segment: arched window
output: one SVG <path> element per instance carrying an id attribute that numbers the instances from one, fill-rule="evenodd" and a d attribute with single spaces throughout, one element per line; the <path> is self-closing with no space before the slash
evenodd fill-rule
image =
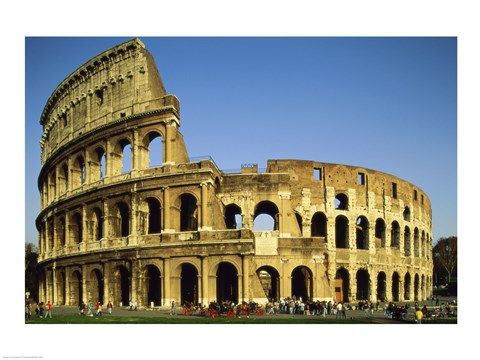
<path id="1" fill-rule="evenodd" d="M 106 167 L 105 169 L 106 162 L 106 158 L 105 151 L 102 149 L 104 148 L 97 148 L 96 152 L 99 169 L 98 168 L 99 172 L 98 177 L 99 179 L 103 179 L 105 177 L 106 173 Z"/>
<path id="2" fill-rule="evenodd" d="M 404 252 L 405 256 L 410 256 L 411 254 L 411 243 L 410 234 L 410 230 L 408 226 L 406 226 L 404 230 Z"/>
<path id="3" fill-rule="evenodd" d="M 278 220 L 279 218 L 279 212 L 277 206 L 273 202 L 269 201 L 261 201 L 256 207 L 254 213 L 254 231 L 266 231 L 279 230 Z"/>
<path id="4" fill-rule="evenodd" d="M 147 135 L 146 140 L 148 140 L 148 143 L 146 147 L 148 150 L 148 167 L 152 167 L 161 166 L 163 163 L 163 157 L 162 159 L 163 149 L 162 138 L 160 134 L 156 132 L 152 132 Z"/>
<path id="5" fill-rule="evenodd" d="M 334 201 L 334 205 L 335 209 L 340 210 L 347 210 L 348 208 L 348 196 L 342 193 L 338 193 L 340 194 L 337 194 Z"/>
<path id="6" fill-rule="evenodd" d="M 181 199 L 180 216 L 180 231 L 198 231 L 198 218 L 197 199 L 193 195 L 189 194 L 184 194 L 179 198 Z"/>
<path id="7" fill-rule="evenodd" d="M 400 246 L 400 227 L 397 221 L 393 221 L 391 227 L 391 247 L 399 248 Z"/>
<path id="8" fill-rule="evenodd" d="M 344 216 L 341 215 L 336 217 L 335 222 L 335 239 L 336 247 L 339 248 L 349 248 L 349 238 L 348 233 L 349 235 L 348 226 L 348 219 Z"/>
<path id="9" fill-rule="evenodd" d="M 148 216 L 148 234 L 153 234 L 160 233 L 161 231 L 161 209 L 160 202 L 155 198 L 149 198 L 147 199 L 149 215 Z"/>
<path id="10" fill-rule="evenodd" d="M 101 209 L 97 207 L 96 206 L 93 210 L 93 229 L 94 233 L 93 235 L 95 240 L 101 240 L 103 237 L 103 218 Z"/>
<path id="11" fill-rule="evenodd" d="M 242 222 L 241 209 L 238 205 L 234 204 L 230 204 L 225 207 L 225 222 L 227 229 L 241 229 L 242 227 Z"/>
<path id="12" fill-rule="evenodd" d="M 130 219 L 129 208 L 127 204 L 122 202 L 121 202 L 117 204 L 118 213 L 119 227 L 118 225 L 119 234 L 121 237 L 125 237 L 129 235 L 130 233 L 130 225 L 129 223 Z"/>
<path id="13" fill-rule="evenodd" d="M 419 257 L 419 232 L 418 228 L 415 228 L 414 231 L 414 255 L 415 257 Z"/>
<path id="14" fill-rule="evenodd" d="M 357 218 L 356 225 L 356 245 L 357 249 L 359 249 L 368 250 L 369 246 L 369 223 L 366 217 L 362 216 L 361 216 Z"/>
<path id="15" fill-rule="evenodd" d="M 122 151 L 122 173 L 127 173 L 131 171 L 132 167 L 132 151 L 130 142 L 127 140 L 121 140 L 120 144 Z"/>
<path id="16" fill-rule="evenodd" d="M 72 218 L 73 235 L 73 239 L 75 244 L 79 244 L 84 241 L 83 240 L 83 232 L 82 217 L 80 213 L 75 213 Z"/>
<path id="17" fill-rule="evenodd" d="M 411 218 L 410 211 L 409 207 L 405 207 L 403 214 L 404 221 L 410 221 Z"/>
<path id="18" fill-rule="evenodd" d="M 382 248 L 386 247 L 386 240 L 385 235 L 386 229 L 386 225 L 383 219 L 379 218 L 376 220 L 375 227 L 375 237 L 378 239 L 380 239 L 380 243 Z"/>
<path id="19" fill-rule="evenodd" d="M 324 213 L 320 212 L 318 212 L 313 215 L 312 219 L 311 228 L 311 236 L 314 237 L 326 237 L 327 233 L 327 219 Z"/>

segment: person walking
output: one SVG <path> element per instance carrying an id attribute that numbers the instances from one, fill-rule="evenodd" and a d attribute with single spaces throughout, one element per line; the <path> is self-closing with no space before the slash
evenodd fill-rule
<path id="1" fill-rule="evenodd" d="M 46 308 L 45 319 L 48 317 L 52 318 L 51 308 L 52 309 L 50 302 L 49 300 L 46 305 Z"/>
<path id="2" fill-rule="evenodd" d="M 417 307 L 416 309 L 415 316 L 416 322 L 417 324 L 421 324 L 422 323 L 423 313 L 420 309 L 420 308 Z"/>

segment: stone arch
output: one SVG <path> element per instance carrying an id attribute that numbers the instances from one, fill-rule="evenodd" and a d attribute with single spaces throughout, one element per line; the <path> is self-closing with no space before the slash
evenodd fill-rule
<path id="1" fill-rule="evenodd" d="M 404 221 L 406 221 L 410 222 L 411 220 L 411 215 L 410 208 L 407 206 L 406 206 L 403 212 L 403 217 Z"/>
<path id="2" fill-rule="evenodd" d="M 280 276 L 278 271 L 272 266 L 268 265 L 260 266 L 256 271 L 257 276 L 261 284 L 265 294 L 266 298 L 270 300 L 280 300 Z"/>
<path id="3" fill-rule="evenodd" d="M 64 163 L 61 167 L 59 178 L 61 180 L 59 184 L 60 185 L 59 192 L 61 194 L 66 194 L 66 193 L 69 189 L 69 172 L 68 167 L 66 163 Z"/>
<path id="4" fill-rule="evenodd" d="M 62 217 L 59 217 L 56 228 L 57 236 L 58 234 L 59 244 L 62 248 L 63 247 L 66 245 L 66 238 L 67 232 L 66 225 L 65 216 L 60 216 Z"/>
<path id="5" fill-rule="evenodd" d="M 72 243 L 75 244 L 79 244 L 84 241 L 83 236 L 83 228 L 82 215 L 78 212 L 74 212 L 72 215 L 70 225 L 71 232 L 70 233 L 72 239 Z"/>
<path id="6" fill-rule="evenodd" d="M 117 237 L 127 237 L 130 233 L 130 211 L 129 207 L 125 202 L 121 201 L 116 204 L 116 208 L 115 217 L 116 227 L 115 225 Z"/>
<path id="7" fill-rule="evenodd" d="M 337 210 L 348 210 L 349 203 L 348 201 L 348 197 L 347 195 L 343 193 L 340 193 L 336 195 L 334 201 L 334 208 Z"/>
<path id="8" fill-rule="evenodd" d="M 381 301 L 386 301 L 387 297 L 387 277 L 385 272 L 384 271 L 380 271 L 377 276 L 377 299 Z"/>
<path id="9" fill-rule="evenodd" d="M 185 262 L 180 265 L 181 268 L 180 273 L 180 300 L 182 305 L 187 304 L 199 304 L 199 291 L 198 280 L 199 274 L 198 270 L 195 265 Z"/>
<path id="10" fill-rule="evenodd" d="M 381 248 L 385 248 L 386 246 L 386 226 L 385 222 L 382 218 L 378 218 L 376 221 L 375 226 L 375 237 L 378 242 L 379 240 L 379 244 Z"/>
<path id="11" fill-rule="evenodd" d="M 152 130 L 144 136 L 142 143 L 145 153 L 145 158 L 144 167 L 155 167 L 163 165 L 164 160 L 163 156 L 164 152 L 163 138 L 161 133 L 156 130 Z"/>
<path id="12" fill-rule="evenodd" d="M 357 288 L 356 299 L 359 300 L 369 300 L 370 298 L 370 275 L 367 269 L 359 269 L 356 274 L 356 282 Z"/>
<path id="13" fill-rule="evenodd" d="M 161 221 L 162 217 L 162 209 L 160 201 L 154 197 L 149 197 L 145 199 L 145 201 L 148 207 L 148 214 L 146 230 L 147 230 L 147 234 L 155 234 L 160 233 L 162 229 L 162 225 Z"/>
<path id="14" fill-rule="evenodd" d="M 84 157 L 82 155 L 78 155 L 73 163 L 72 174 L 73 172 L 73 179 L 72 177 L 73 185 L 73 189 L 77 188 L 81 186 L 85 183 L 86 179 L 86 170 Z"/>
<path id="15" fill-rule="evenodd" d="M 356 223 L 356 245 L 357 249 L 369 250 L 369 224 L 368 220 L 365 216 L 361 216 L 357 218 Z"/>
<path id="16" fill-rule="evenodd" d="M 132 300 L 130 296 L 130 288 L 131 278 L 130 272 L 125 265 L 120 265 L 115 268 L 113 279 L 114 278 L 113 284 L 113 288 L 114 298 L 118 304 L 123 304 L 120 306 L 124 306 L 128 305 L 130 300 Z"/>
<path id="17" fill-rule="evenodd" d="M 338 248 L 349 248 L 349 225 L 348 218 L 342 215 L 340 215 L 336 217 L 335 222 L 335 246 Z"/>
<path id="18" fill-rule="evenodd" d="M 242 218 L 242 212 L 241 208 L 237 205 L 232 203 L 232 204 L 227 205 L 225 208 L 225 222 L 227 229 L 239 229 L 243 227 Z"/>
<path id="19" fill-rule="evenodd" d="M 411 254 L 411 249 L 410 228 L 407 226 L 405 226 L 404 231 L 404 252 L 405 256 L 410 256 Z"/>
<path id="20" fill-rule="evenodd" d="M 311 270 L 306 266 L 297 266 L 291 273 L 292 282 L 291 286 L 292 292 L 291 297 L 295 296 L 297 299 L 300 298 L 304 301 L 313 299 L 313 274 Z"/>
<path id="21" fill-rule="evenodd" d="M 317 212 L 313 215 L 311 223 L 311 236 L 314 237 L 326 237 L 327 235 L 327 220 L 328 222 L 326 215 L 322 212 Z"/>
<path id="22" fill-rule="evenodd" d="M 227 301 L 231 301 L 236 304 L 238 304 L 239 297 L 238 280 L 239 272 L 235 265 L 229 262 L 224 261 L 219 263 L 217 268 L 216 275 L 216 290 L 217 302 Z"/>
<path id="23" fill-rule="evenodd" d="M 93 240 L 98 241 L 102 239 L 103 237 L 103 229 L 104 231 L 103 222 L 103 217 L 102 210 L 98 207 L 94 207 L 92 210 L 91 214 L 92 228 L 92 236 L 91 236 Z"/>
<path id="24" fill-rule="evenodd" d="M 102 272 L 99 269 L 95 268 L 90 273 L 88 285 L 88 294 L 89 300 L 95 303 L 100 302 L 100 304 L 104 304 L 104 280 Z"/>
<path id="25" fill-rule="evenodd" d="M 254 214 L 254 230 L 279 230 L 279 211 L 277 206 L 274 202 L 267 200 L 263 200 L 258 203 L 255 207 Z M 273 219 L 273 226 L 269 226 L 271 222 L 269 222 L 268 228 L 262 228 L 262 222 L 270 218 Z"/>
<path id="26" fill-rule="evenodd" d="M 415 257 L 419 257 L 420 253 L 419 242 L 420 242 L 419 237 L 419 230 L 416 226 L 414 229 L 414 242 L 413 240 L 414 255 Z"/>
<path id="27" fill-rule="evenodd" d="M 198 201 L 197 197 L 190 193 L 185 193 L 179 196 L 180 220 L 180 231 L 198 231 Z"/>
<path id="28" fill-rule="evenodd" d="M 83 300 L 83 283 L 82 274 L 80 270 L 74 270 L 71 275 L 70 278 L 69 284 L 70 290 L 69 292 L 70 296 L 70 303 L 73 305 L 80 305 Z"/>
<path id="29" fill-rule="evenodd" d="M 393 221 L 391 225 L 391 247 L 398 248 L 400 247 L 400 227 L 398 222 L 397 221 Z"/>
<path id="30" fill-rule="evenodd" d="M 410 300 L 411 298 L 411 292 L 410 294 L 411 288 L 411 276 L 409 272 L 407 272 L 404 277 L 404 300 Z"/>
<path id="31" fill-rule="evenodd" d="M 160 269 L 155 265 L 149 264 L 144 267 L 143 273 L 143 294 L 142 298 L 146 301 L 145 306 L 150 306 L 153 302 L 153 306 L 162 306 L 162 278 Z"/>
<path id="32" fill-rule="evenodd" d="M 417 301 L 421 300 L 420 297 L 420 280 L 419 275 L 417 272 L 414 276 L 414 300 Z"/>
<path id="33" fill-rule="evenodd" d="M 65 272 L 66 271 L 62 270 L 57 272 L 57 283 L 56 304 L 58 305 L 65 305 L 66 303 L 66 277 Z"/>
<path id="34" fill-rule="evenodd" d="M 338 302 L 349 302 L 350 277 L 349 273 L 347 269 L 342 267 L 336 271 L 334 288 L 335 292 L 335 300 Z"/>
<path id="35" fill-rule="evenodd" d="M 426 253 L 426 244 L 425 231 L 422 231 L 421 238 L 421 256 L 424 257 L 425 257 Z"/>
<path id="36" fill-rule="evenodd" d="M 400 297 L 400 276 L 397 272 L 393 272 L 392 277 L 392 301 L 399 301 Z"/>

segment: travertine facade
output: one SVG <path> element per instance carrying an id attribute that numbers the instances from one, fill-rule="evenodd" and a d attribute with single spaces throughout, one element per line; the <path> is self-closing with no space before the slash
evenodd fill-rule
<path id="1" fill-rule="evenodd" d="M 268 298 L 299 297 L 323 300 L 333 299 L 352 302 L 363 299 L 420 300 L 430 295 L 432 288 L 432 220 L 430 200 L 422 190 L 397 177 L 377 171 L 353 166 L 296 160 L 269 160 L 266 172 L 259 172 L 256 165 L 246 165 L 237 173 L 225 173 L 210 159 L 189 159 L 181 133 L 179 100 L 166 92 L 153 59 L 139 39 L 133 39 L 101 54 L 84 64 L 61 83 L 50 97 L 41 116 L 44 131 L 41 141 L 42 167 L 38 182 L 41 198 L 41 211 L 37 219 L 39 233 L 40 299 L 70 306 L 86 300 L 127 304 L 131 299 L 141 306 L 169 306 L 172 299 L 206 304 L 213 300 L 254 301 L 264 304 Z M 275 220 L 272 231 L 254 231 L 254 221 L 260 214 L 268 214 Z M 161 145 L 162 163 L 151 167 L 150 154 L 154 141 Z"/>

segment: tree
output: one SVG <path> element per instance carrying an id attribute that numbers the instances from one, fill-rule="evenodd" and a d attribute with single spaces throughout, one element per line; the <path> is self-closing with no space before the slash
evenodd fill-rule
<path id="1" fill-rule="evenodd" d="M 457 236 L 452 236 L 447 238 L 440 238 L 436 244 L 433 249 L 434 273 L 441 278 L 445 278 L 449 282 L 452 277 L 456 277 L 457 273 Z"/>
<path id="2" fill-rule="evenodd" d="M 30 297 L 38 300 L 38 285 L 39 283 L 37 267 L 38 253 L 38 249 L 34 244 L 30 243 L 26 243 L 25 246 L 25 291 L 30 293 Z"/>

